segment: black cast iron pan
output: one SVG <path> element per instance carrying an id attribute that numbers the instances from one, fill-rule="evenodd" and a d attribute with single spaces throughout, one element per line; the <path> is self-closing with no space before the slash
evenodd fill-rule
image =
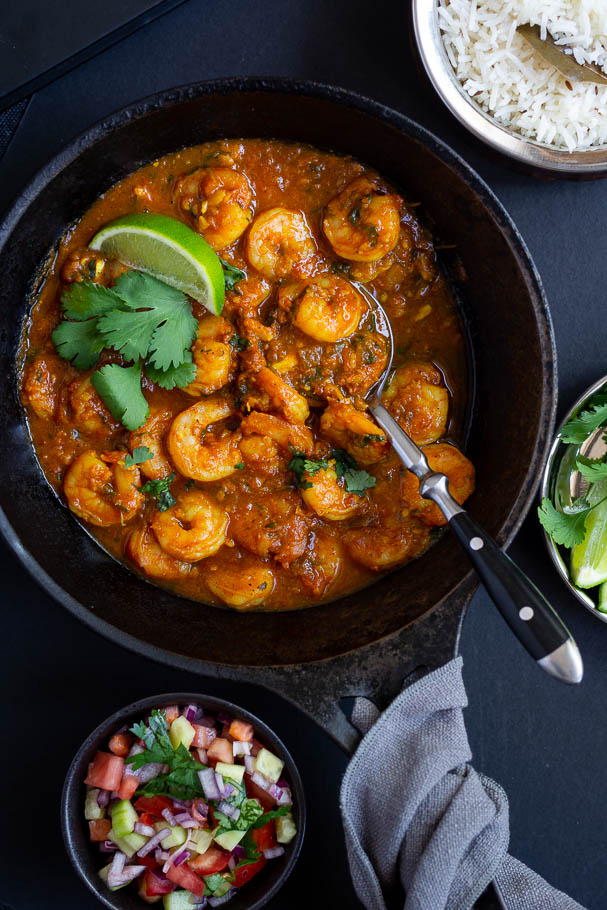
<path id="1" fill-rule="evenodd" d="M 373 586 L 327 605 L 283 614 L 243 614 L 187 601 L 144 582 L 106 555 L 84 532 L 47 486 L 34 457 L 17 394 L 15 357 L 35 273 L 57 240 L 106 188 L 143 164 L 174 149 L 221 137 L 262 136 L 297 140 L 355 155 L 421 202 L 442 242 L 454 244 L 466 275 L 460 289 L 475 362 L 476 400 L 467 452 L 477 465 L 477 491 L 468 503 L 473 516 L 505 546 L 513 537 L 532 498 L 550 437 L 556 397 L 556 366 L 550 319 L 538 276 L 518 232 L 491 191 L 459 157 L 435 137 L 397 112 L 341 89 L 287 80 L 233 79 L 180 87 L 133 104 L 87 131 L 41 171 L 14 204 L 0 231 L 0 413 L 3 425 L 0 441 L 0 521 L 5 538 L 38 582 L 63 605 L 98 632 L 142 654 L 198 673 L 259 683 L 278 691 L 311 715 L 346 749 L 352 749 L 358 736 L 339 708 L 339 698 L 364 694 L 383 708 L 397 692 L 405 676 L 418 666 L 435 667 L 455 653 L 462 617 L 475 583 L 455 538 L 447 533 L 423 558 L 377 581 Z"/>

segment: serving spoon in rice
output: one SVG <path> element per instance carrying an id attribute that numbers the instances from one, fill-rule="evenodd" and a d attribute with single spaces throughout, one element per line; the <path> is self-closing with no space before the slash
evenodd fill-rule
<path id="1" fill-rule="evenodd" d="M 371 387 L 366 396 L 367 405 L 374 418 L 387 435 L 395 451 L 407 469 L 418 477 L 421 496 L 432 501 L 438 506 L 461 544 L 483 584 L 504 618 L 524 646 L 542 669 L 561 681 L 572 684 L 581 682 L 583 675 L 583 663 L 578 647 L 565 625 L 538 589 L 525 574 L 450 494 L 448 477 L 444 474 L 432 471 L 423 452 L 382 404 L 382 396 L 392 372 L 394 341 L 389 318 L 379 302 L 365 287 L 357 286 L 358 290 L 374 310 L 378 329 L 388 340 L 388 355 L 386 367 L 378 381 Z"/>

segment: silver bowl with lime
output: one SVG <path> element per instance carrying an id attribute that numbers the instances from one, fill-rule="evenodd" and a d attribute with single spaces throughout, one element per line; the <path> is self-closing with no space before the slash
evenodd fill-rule
<path id="1" fill-rule="evenodd" d="M 549 553 L 559 573 L 577 599 L 601 621 L 607 622 L 607 376 L 604 376 L 582 394 L 573 405 L 559 428 L 549 454 L 542 481 L 539 515 Z"/>

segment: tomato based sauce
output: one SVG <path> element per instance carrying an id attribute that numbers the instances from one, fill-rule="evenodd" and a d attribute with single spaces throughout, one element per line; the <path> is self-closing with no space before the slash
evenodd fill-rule
<path id="1" fill-rule="evenodd" d="M 140 169 L 104 193 L 65 236 L 49 262 L 25 329 L 20 389 L 33 444 L 43 472 L 57 494 L 110 554 L 148 579 L 190 599 L 243 609 L 285 610 L 330 600 L 369 584 L 381 573 L 423 554 L 444 521 L 436 506 L 420 497 L 416 478 L 406 471 L 365 407 L 364 396 L 387 368 L 387 330 L 372 300 L 380 301 L 390 321 L 394 339 L 393 374 L 383 402 L 426 453 L 431 468 L 448 474 L 453 495 L 461 502 L 474 490 L 474 468 L 460 451 L 466 402 L 466 350 L 456 305 L 437 263 L 432 236 L 416 215 L 415 200 L 407 201 L 374 171 L 351 158 L 292 143 L 247 139 L 216 141 L 171 154 Z M 56 351 L 51 335 L 62 319 L 60 293 L 83 281 L 111 288 L 126 267 L 87 247 L 103 226 L 124 215 L 147 212 L 171 216 L 201 234 L 225 262 L 246 273 L 227 292 L 221 317 L 190 301 L 199 326 L 191 348 L 197 376 L 186 388 L 164 389 L 144 375 L 142 385 L 150 415 L 145 424 L 130 432 L 110 412 L 89 380 L 93 370 L 79 371 Z M 169 501 L 150 494 L 150 483 L 172 476 Z M 116 351 L 102 350 L 97 366 L 126 363 Z M 131 467 L 124 456 L 146 446 L 149 459 Z"/>

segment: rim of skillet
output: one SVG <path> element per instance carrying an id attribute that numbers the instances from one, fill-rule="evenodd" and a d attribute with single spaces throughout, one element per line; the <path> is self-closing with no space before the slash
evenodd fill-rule
<path id="1" fill-rule="evenodd" d="M 93 755 L 107 740 L 108 736 L 129 721 L 139 719 L 151 708 L 173 704 L 198 704 L 213 711 L 224 710 L 243 718 L 252 723 L 264 744 L 269 746 L 285 761 L 285 770 L 294 794 L 294 812 L 297 823 L 297 835 L 288 847 L 281 871 L 263 894 L 252 902 L 246 900 L 246 887 L 229 904 L 236 910 L 260 910 L 282 887 L 293 870 L 302 848 L 306 826 L 306 805 L 304 788 L 299 770 L 291 754 L 277 733 L 253 713 L 225 699 L 191 692 L 172 692 L 147 697 L 120 708 L 97 726 L 78 748 L 66 774 L 61 796 L 60 817 L 63 840 L 70 860 L 80 878 L 99 901 L 112 910 L 130 910 L 131 902 L 125 903 L 123 897 L 132 898 L 136 903 L 131 906 L 145 905 L 143 901 L 130 890 L 113 892 L 106 888 L 98 877 L 99 868 L 96 854 L 86 834 L 83 811 L 86 769 Z"/>
<path id="2" fill-rule="evenodd" d="M 544 368 L 553 393 L 548 399 L 543 396 L 535 453 L 535 457 L 543 466 L 551 443 L 557 406 L 557 359 L 552 319 L 542 281 L 525 241 L 502 203 L 478 173 L 444 141 L 409 117 L 390 107 L 352 90 L 311 80 L 277 77 L 230 77 L 185 84 L 151 94 L 132 102 L 93 124 L 73 139 L 36 172 L 8 209 L 0 225 L 0 254 L 17 221 L 42 189 L 86 148 L 90 147 L 122 124 L 126 114 L 131 119 L 138 119 L 165 107 L 174 106 L 202 95 L 255 92 L 282 93 L 321 98 L 362 112 L 392 125 L 434 152 L 477 194 L 506 237 L 519 266 L 532 286 L 529 294 L 535 315 L 540 346 L 545 356 Z M 0 507 L 0 532 L 29 573 L 44 590 L 87 626 L 111 641 L 159 662 L 198 673 L 219 666 L 150 644 L 96 616 L 60 586 L 38 563 L 35 557 L 25 548 Z M 507 548 L 520 528 L 538 490 L 542 471 L 528 469 L 525 480 L 498 535 L 502 548 Z M 474 573 L 471 568 L 458 584 L 457 589 L 467 583 Z M 311 663 L 322 664 L 334 659 L 329 657 Z"/>

